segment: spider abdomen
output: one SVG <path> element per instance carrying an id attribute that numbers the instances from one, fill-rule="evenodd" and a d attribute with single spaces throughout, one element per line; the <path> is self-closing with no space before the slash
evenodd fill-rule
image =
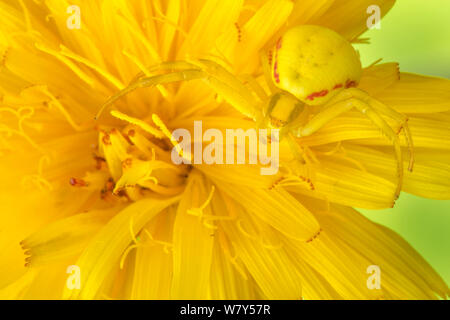
<path id="1" fill-rule="evenodd" d="M 301 25 L 288 30 L 277 42 L 272 63 L 272 78 L 275 85 L 281 89 L 287 91 L 305 103 L 311 105 L 318 105 L 326 103 L 329 99 L 342 89 L 356 86 L 360 79 L 362 69 L 358 53 L 348 41 L 336 32 L 324 27 L 312 25 Z"/>

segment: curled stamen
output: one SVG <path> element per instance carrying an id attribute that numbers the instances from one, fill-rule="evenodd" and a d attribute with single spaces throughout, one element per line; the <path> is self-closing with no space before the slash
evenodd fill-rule
<path id="1" fill-rule="evenodd" d="M 246 280 L 248 280 L 248 278 L 245 271 L 237 262 L 238 257 L 234 249 L 234 254 L 231 253 L 230 246 L 228 243 L 228 240 L 222 231 L 218 233 L 218 240 L 225 256 L 235 268 L 238 273 Z"/>
<path id="2" fill-rule="evenodd" d="M 312 161 L 313 162 L 316 164 L 320 163 L 320 162 L 317 158 L 314 153 L 309 147 L 305 146 L 303 148 L 305 152 L 305 153 Z"/>
<path id="3" fill-rule="evenodd" d="M 123 269 L 124 263 L 129 253 L 134 249 L 143 246 L 140 244 L 133 244 L 135 245 L 131 245 L 126 249 L 121 258 L 119 266 L 121 270 Z"/>
<path id="4" fill-rule="evenodd" d="M 22 186 L 26 186 L 27 184 L 31 184 L 36 186 L 41 190 L 43 191 L 47 189 L 48 190 L 53 190 L 53 187 L 50 182 L 41 176 L 39 175 L 30 175 L 32 176 L 27 176 L 23 177 L 21 182 Z"/>
<path id="5" fill-rule="evenodd" d="M 149 238 L 149 241 L 153 242 L 154 244 L 158 244 L 163 246 L 164 250 L 165 253 L 167 254 L 171 253 L 169 251 L 169 249 L 173 249 L 173 244 L 169 242 L 159 240 L 155 240 L 152 235 L 147 229 L 143 229 L 145 233 L 146 233 Z"/>
<path id="6" fill-rule="evenodd" d="M 283 243 L 281 241 L 276 245 L 266 243 L 264 239 L 266 238 L 262 235 L 261 234 L 260 241 L 262 246 L 267 249 L 272 250 L 278 250 L 282 248 L 283 247 Z"/>
<path id="7" fill-rule="evenodd" d="M 203 210 L 208 206 L 212 199 L 213 195 L 215 191 L 215 186 L 212 186 L 212 187 L 207 199 L 206 200 L 200 207 L 196 208 L 188 209 L 187 212 L 189 214 L 199 217 L 199 219 L 202 219 L 203 217 Z"/>
<path id="8" fill-rule="evenodd" d="M 318 152 L 318 153 L 328 156 L 332 155 L 339 152 L 341 149 L 342 141 L 338 141 L 338 142 L 335 147 L 333 147 L 330 151 L 322 152 Z"/>
<path id="9" fill-rule="evenodd" d="M 7 112 L 12 114 L 17 117 L 18 121 L 17 125 L 18 129 L 13 129 L 9 127 L 4 124 L 0 124 L 0 132 L 6 132 L 7 136 L 10 137 L 14 134 L 22 137 L 29 143 L 37 150 L 43 154 L 46 154 L 46 151 L 43 149 L 32 139 L 29 136 L 25 131 L 23 127 L 24 122 L 31 117 L 34 113 L 34 108 L 30 107 L 23 107 L 16 110 L 12 108 L 8 107 L 1 107 L 0 110 L 2 112 Z M 25 113 L 22 112 L 25 111 Z"/>
<path id="10" fill-rule="evenodd" d="M 238 219 L 236 222 L 237 227 L 240 232 L 245 236 L 250 239 L 254 240 L 258 240 L 259 238 L 258 236 L 252 235 L 247 232 L 242 226 L 242 219 Z"/>

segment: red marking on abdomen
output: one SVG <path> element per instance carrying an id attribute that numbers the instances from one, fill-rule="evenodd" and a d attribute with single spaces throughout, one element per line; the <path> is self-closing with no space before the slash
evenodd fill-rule
<path id="1" fill-rule="evenodd" d="M 277 50 L 281 49 L 282 45 L 282 38 L 280 37 L 277 41 L 277 47 L 276 45 Z"/>
<path id="2" fill-rule="evenodd" d="M 334 86 L 333 89 L 335 90 L 343 87 L 343 84 L 338 84 Z"/>
<path id="3" fill-rule="evenodd" d="M 281 49 L 282 43 L 282 38 L 280 37 L 277 42 L 276 47 L 275 55 L 273 75 L 275 79 L 276 83 L 280 83 L 280 76 L 278 72 L 278 60 L 277 62 L 278 56 L 278 50 Z"/>
<path id="4" fill-rule="evenodd" d="M 329 91 L 327 90 L 321 90 L 323 91 L 315 92 L 313 93 L 308 96 L 307 97 L 306 99 L 311 101 L 318 97 L 322 97 L 327 95 Z"/>
<path id="5" fill-rule="evenodd" d="M 278 68 L 278 64 L 277 61 L 275 61 L 274 66 L 274 77 L 276 82 L 279 83 L 280 83 L 280 78 L 277 68 Z"/>

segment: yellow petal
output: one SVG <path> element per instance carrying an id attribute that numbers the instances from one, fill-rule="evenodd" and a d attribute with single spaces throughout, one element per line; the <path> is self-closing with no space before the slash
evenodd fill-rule
<path id="1" fill-rule="evenodd" d="M 254 70 L 255 66 L 258 62 L 256 59 L 252 59 L 249 57 L 259 57 L 258 53 L 274 35 L 286 22 L 287 19 L 292 11 L 293 7 L 292 1 L 284 0 L 269 0 L 264 4 L 242 28 L 242 41 L 238 42 L 235 53 L 236 57 L 236 67 L 241 74 L 244 68 L 246 70 Z"/>
<path id="2" fill-rule="evenodd" d="M 144 225 L 165 208 L 179 199 L 171 198 L 165 200 L 161 200 L 146 198 L 130 205 L 120 212 L 103 227 L 83 252 L 76 264 L 81 269 L 81 290 L 72 290 L 64 289 L 63 298 L 70 298 L 93 299 L 99 294 L 99 290 L 104 280 L 118 263 L 121 256 L 136 234 Z M 132 224 L 132 229 L 135 234 L 130 234 L 130 224 Z"/>
<path id="3" fill-rule="evenodd" d="M 221 182 L 217 184 L 221 190 L 243 206 L 247 210 L 279 231 L 288 237 L 296 240 L 305 241 L 310 239 L 319 231 L 319 226 L 313 215 L 305 208 L 298 201 L 282 188 L 269 190 L 265 189 L 253 189 L 242 186 L 238 188 L 231 184 Z"/>
<path id="4" fill-rule="evenodd" d="M 147 240 L 144 245 L 136 248 L 136 258 L 132 283 L 131 299 L 169 299 L 172 277 L 172 252 L 168 246 L 171 238 L 174 217 L 173 210 L 169 210 L 154 219 L 154 221 L 150 222 L 146 228 L 152 235 L 153 240 L 168 242 L 165 244 Z M 141 236 L 145 237 L 146 232 L 141 232 Z"/>
<path id="5" fill-rule="evenodd" d="M 325 199 L 329 201 L 356 207 L 372 209 L 388 208 L 393 207 L 396 182 L 393 177 L 388 178 L 376 175 L 364 169 L 364 162 L 349 157 L 339 158 L 335 156 L 318 157 L 320 163 L 314 166 L 315 178 L 311 179 L 316 189 L 312 190 L 295 187 L 286 187 L 286 189 L 294 193 L 302 194 L 321 199 Z"/>
<path id="6" fill-rule="evenodd" d="M 233 205 L 228 204 L 228 208 L 236 208 L 236 214 L 239 220 L 239 225 L 234 221 L 229 222 L 225 221 L 221 223 L 238 259 L 241 260 L 264 294 L 269 299 L 300 299 L 302 295 L 300 279 L 297 276 L 293 262 L 280 245 L 282 236 L 269 227 L 264 226 L 264 222 L 258 222 L 243 211 Z M 273 270 L 277 270 L 276 274 Z"/>
<path id="7" fill-rule="evenodd" d="M 182 48 L 178 52 L 177 57 L 184 59 L 186 53 L 197 55 L 201 53 L 206 53 L 214 47 L 216 39 L 224 29 L 233 24 L 237 19 L 242 7 L 243 0 L 231 0 L 227 1 L 215 0 L 207 0 L 204 4 L 199 14 L 190 30 Z"/>
<path id="8" fill-rule="evenodd" d="M 415 162 L 413 172 L 405 171 L 403 190 L 407 192 L 428 198 L 437 199 L 450 199 L 450 165 L 443 159 L 450 159 L 450 151 L 431 149 L 415 148 Z M 370 172 L 378 176 L 383 177 L 388 180 L 394 180 L 397 174 L 395 161 L 385 153 L 390 151 L 385 148 L 379 150 L 350 144 L 345 147 L 347 155 L 352 158 L 357 160 Z M 408 155 L 405 151 L 404 156 L 405 168 L 408 161 Z"/>
<path id="9" fill-rule="evenodd" d="M 207 200 L 209 190 L 205 190 L 204 180 L 200 175 L 191 173 L 190 181 L 183 195 L 178 207 L 173 229 L 173 276 L 171 292 L 171 298 L 176 299 L 206 299 L 208 295 L 213 243 L 214 243 L 213 230 L 203 223 L 200 215 L 211 215 L 211 209 L 207 202 L 206 207 L 197 211 L 198 216 L 194 215 L 189 211 L 201 207 Z"/>
<path id="10" fill-rule="evenodd" d="M 59 220 L 34 233 L 20 243 L 27 254 L 31 255 L 27 260 L 27 264 L 31 267 L 39 266 L 50 263 L 56 260 L 68 258 L 80 253 L 95 234 L 110 219 L 114 213 L 120 209 L 120 206 L 112 209 L 92 211 L 75 215 L 65 219 Z"/>
<path id="11" fill-rule="evenodd" d="M 367 30 L 367 20 L 370 16 L 367 12 L 367 8 L 372 5 L 377 5 L 380 9 L 381 16 L 383 16 L 391 9 L 395 2 L 395 0 L 349 0 L 347 1 L 335 1 L 324 14 L 316 19 L 309 22 L 311 24 L 317 24 L 325 26 L 336 31 L 341 34 L 349 40 L 353 40 Z"/>
<path id="12" fill-rule="evenodd" d="M 231 252 L 229 241 L 225 239 L 223 240 L 215 241 L 211 270 L 210 289 L 211 295 L 211 299 L 224 300 L 236 299 L 253 300 L 262 299 L 263 295 L 260 291 L 256 283 L 248 272 L 243 271 L 241 266 L 240 266 Z M 220 238 L 224 238 L 223 231 L 217 231 L 216 235 Z M 226 240 L 227 244 L 223 244 Z"/>
<path id="13" fill-rule="evenodd" d="M 392 231 L 386 228 L 373 223 L 351 208 L 337 207 L 331 213 L 316 215 L 323 227 L 340 247 L 349 250 L 353 250 L 355 254 L 363 256 L 373 265 L 379 266 L 381 270 L 381 288 L 389 293 L 393 298 L 402 299 L 425 299 L 436 298 L 435 291 L 444 299 L 450 292 L 444 282 L 425 260 L 405 241 Z M 372 244 L 376 242 L 376 247 Z"/>
<path id="14" fill-rule="evenodd" d="M 361 80 L 358 87 L 373 96 L 378 98 L 378 93 L 382 91 L 396 83 L 400 78 L 399 66 L 398 63 L 386 63 L 382 64 L 377 64 L 363 69 Z"/>
<path id="15" fill-rule="evenodd" d="M 400 80 L 395 83 L 383 91 L 378 93 L 377 98 L 402 113 L 408 113 L 412 114 L 423 113 L 432 113 L 450 111 L 450 80 L 407 73 L 400 73 Z"/>

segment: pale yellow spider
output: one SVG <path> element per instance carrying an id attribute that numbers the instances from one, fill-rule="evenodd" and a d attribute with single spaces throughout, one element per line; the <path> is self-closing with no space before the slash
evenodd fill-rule
<path id="1" fill-rule="evenodd" d="M 298 146 L 294 137 L 302 137 L 311 135 L 333 119 L 354 108 L 370 119 L 393 144 L 397 161 L 398 181 L 395 193 L 396 199 L 401 191 L 403 176 L 403 166 L 402 153 L 398 134 L 403 128 L 410 153 L 409 171 L 413 166 L 412 140 L 407 123 L 407 118 L 356 87 L 360 80 L 362 69 L 358 53 L 349 42 L 337 33 L 324 27 L 309 25 L 302 25 L 288 30 L 277 42 L 271 54 L 271 61 L 263 58 L 263 67 L 269 82 L 269 87 L 273 88 L 271 96 L 267 96 L 262 88 L 254 81 L 248 86 L 220 65 L 210 60 L 164 62 L 149 68 L 147 73 L 169 72 L 146 77 L 142 72 L 133 80 L 130 85 L 113 96 L 103 105 L 101 110 L 115 102 L 119 98 L 136 89 L 168 83 L 198 79 L 203 80 L 223 98 L 242 114 L 255 120 L 259 127 L 280 129 L 280 137 L 287 136 L 294 148 Z M 399 123 L 399 129 L 397 133 L 390 127 L 381 115 L 391 118 Z M 318 106 L 320 110 L 310 118 L 312 108 L 307 106 Z"/>

